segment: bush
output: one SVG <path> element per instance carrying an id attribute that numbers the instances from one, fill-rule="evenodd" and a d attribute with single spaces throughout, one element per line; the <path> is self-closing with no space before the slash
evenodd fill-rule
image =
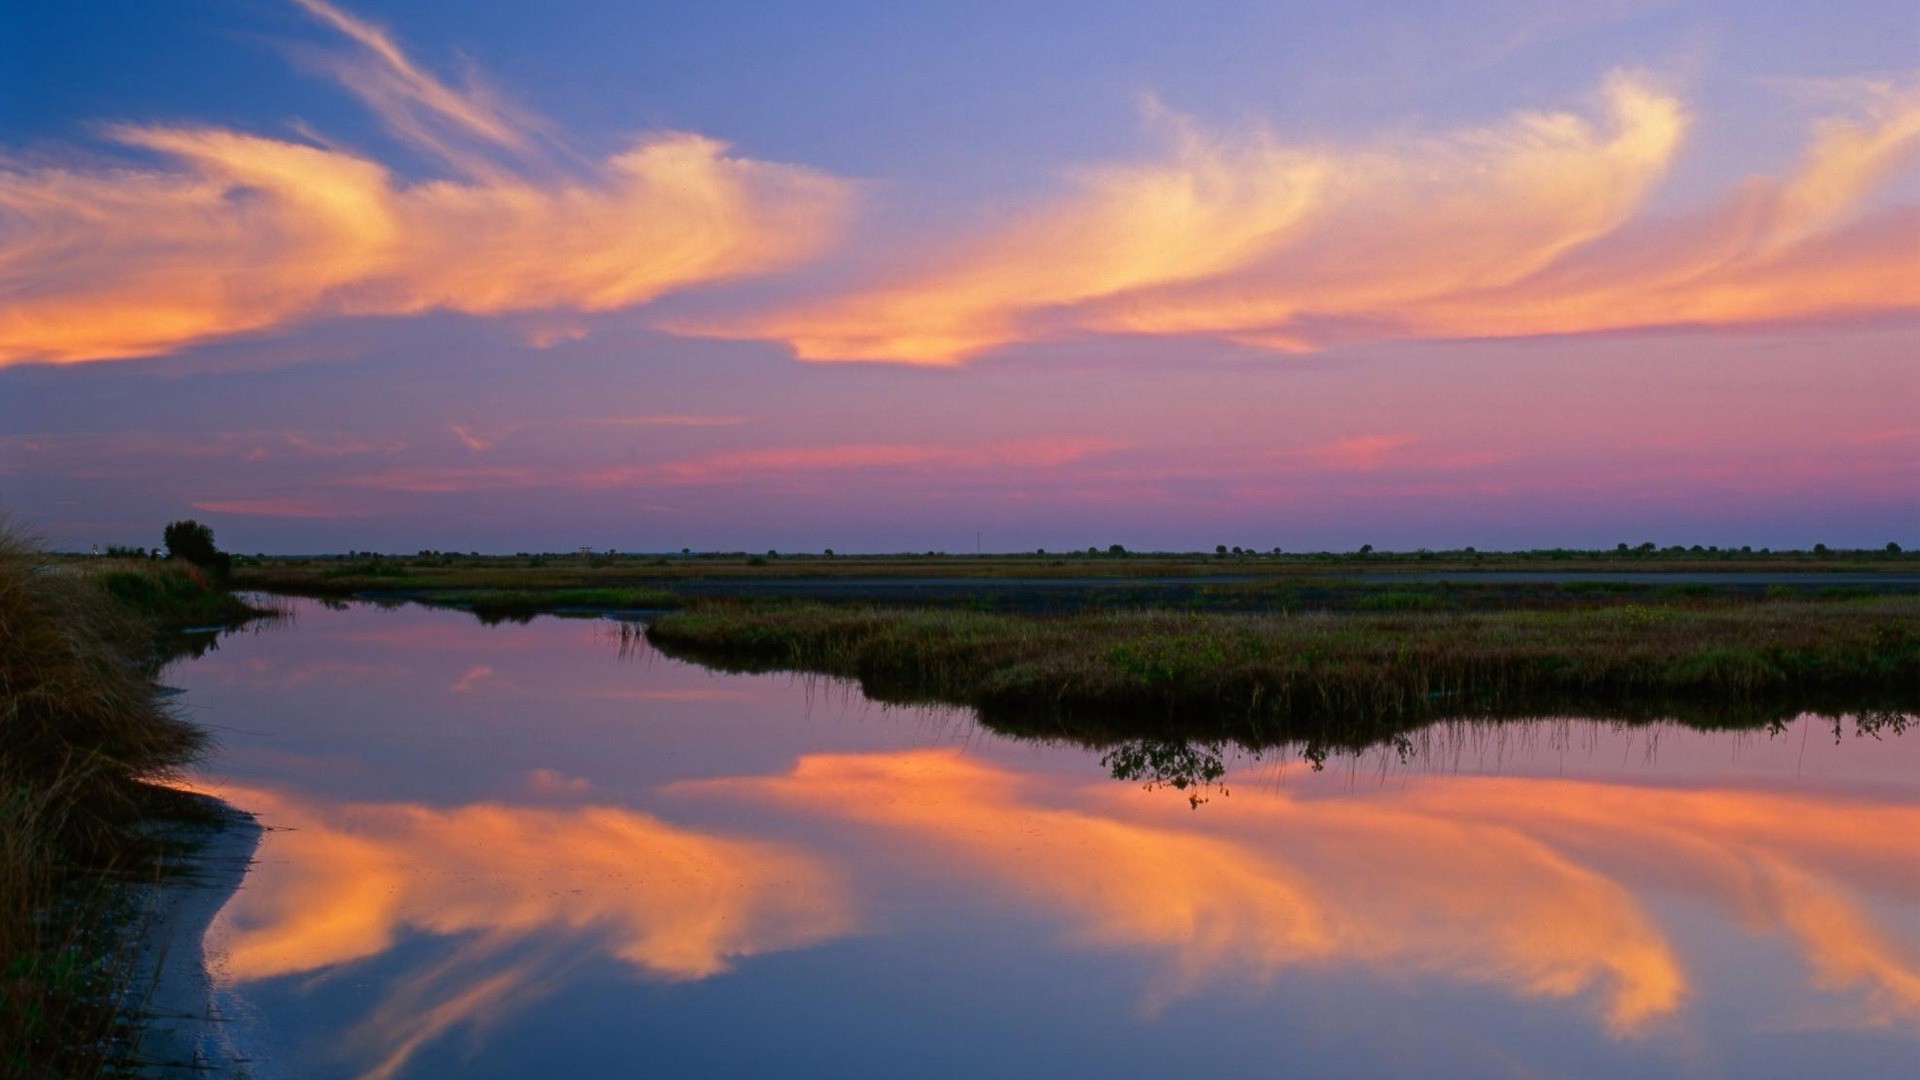
<path id="1" fill-rule="evenodd" d="M 169 556 L 192 564 L 215 574 L 226 575 L 231 569 L 231 556 L 217 549 L 212 528 L 189 518 L 173 522 L 166 526 L 163 537 Z"/>

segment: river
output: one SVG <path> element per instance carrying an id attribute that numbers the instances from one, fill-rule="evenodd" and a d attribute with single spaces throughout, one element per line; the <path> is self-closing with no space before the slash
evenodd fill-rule
<path id="1" fill-rule="evenodd" d="M 1437 728 L 1404 747 L 1310 766 L 1287 753 L 1228 753 L 1226 778 L 1196 806 L 1187 792 L 1112 779 L 1097 749 L 1019 741 L 981 729 L 964 711 L 882 709 L 844 685 L 780 675 L 724 675 L 655 654 L 610 620 L 545 618 L 490 627 L 456 611 L 298 602 L 289 622 L 236 636 L 168 672 L 184 706 L 220 740 L 193 783 L 258 816 L 267 830 L 255 867 L 207 932 L 221 1010 L 255 1077 L 1165 1077 L 1909 1077 L 1920 1074 L 1920 732 L 1867 734 L 1812 716 L 1777 730 L 1733 734 L 1564 720 Z"/>

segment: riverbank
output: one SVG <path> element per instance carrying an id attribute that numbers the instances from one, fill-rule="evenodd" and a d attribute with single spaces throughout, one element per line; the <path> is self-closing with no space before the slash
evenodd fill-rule
<path id="1" fill-rule="evenodd" d="M 1675 718 L 1702 727 L 1757 726 L 1810 711 L 1920 711 L 1920 596 L 1885 596 L 1826 601 L 1783 598 L 1738 602 L 1619 603 L 1570 610 L 1251 615 L 1141 611 L 1046 617 L 923 609 L 717 603 L 657 617 L 647 629 L 648 640 L 667 654 L 731 670 L 788 670 L 854 679 L 868 696 L 885 702 L 971 706 L 988 725 L 1012 732 L 1065 736 L 1100 746 L 1138 738 L 1229 739 L 1251 745 L 1306 743 L 1309 755 L 1379 743 L 1436 718 L 1568 714 L 1631 719 Z"/>
<path id="2" fill-rule="evenodd" d="M 221 587 L 185 567 L 130 559 L 127 567 L 79 569 L 41 554 L 17 532 L 0 529 L 0 1072 L 19 1077 L 87 1077 L 125 1070 L 141 1038 L 137 1002 L 155 975 L 142 958 L 149 904 L 182 856 L 171 830 L 207 821 L 205 804 L 164 785 L 203 751 L 206 734 L 168 709 L 156 676 L 168 651 L 161 631 L 217 612 L 237 620 L 243 607 Z M 120 600 L 129 585 L 150 602 L 143 605 Z"/>
<path id="3" fill-rule="evenodd" d="M 141 945 L 133 967 L 144 976 L 132 989 L 139 997 L 128 1005 L 137 1025 L 131 1056 L 143 1075 L 152 1078 L 243 1076 L 240 1062 L 243 1057 L 231 1040 L 226 1017 L 219 1015 L 203 944 L 212 921 L 243 882 L 264 832 L 255 818 L 211 797 L 193 796 L 203 811 L 192 819 L 173 819 L 159 829 L 169 852 L 145 908 Z"/>

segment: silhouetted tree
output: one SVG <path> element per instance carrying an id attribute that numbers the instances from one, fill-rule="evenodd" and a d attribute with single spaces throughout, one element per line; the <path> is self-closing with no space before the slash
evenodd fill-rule
<path id="1" fill-rule="evenodd" d="M 217 549 L 212 528 L 191 518 L 169 523 L 165 528 L 163 538 L 169 557 L 179 559 L 216 574 L 225 575 L 231 567 L 231 556 Z"/>

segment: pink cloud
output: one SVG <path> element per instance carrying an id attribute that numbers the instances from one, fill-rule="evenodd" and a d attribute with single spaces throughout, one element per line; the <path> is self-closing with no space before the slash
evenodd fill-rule
<path id="1" fill-rule="evenodd" d="M 691 460 L 650 465 L 575 468 L 551 467 L 411 467 L 340 479 L 343 485 L 387 490 L 438 493 L 534 486 L 553 486 L 591 489 L 745 482 L 768 477 L 860 471 L 896 471 L 926 469 L 954 471 L 1043 470 L 1066 466 L 1120 449 L 1124 444 L 1112 439 L 1089 437 L 1041 437 L 972 444 L 858 444 L 744 451 Z"/>
<path id="2" fill-rule="evenodd" d="M 634 306 L 688 286 L 764 273 L 812 258 L 836 232 L 850 193 L 845 183 L 808 169 L 736 157 L 719 141 L 680 132 L 653 135 L 595 163 L 544 150 L 553 134 L 478 85 L 449 86 L 425 72 L 383 31 L 317 0 L 300 5 L 352 42 L 355 51 L 332 67 L 404 142 L 444 159 L 451 174 L 416 183 L 401 179 L 386 164 L 344 149 L 208 127 L 120 125 L 107 130 L 112 141 L 160 159 L 150 167 L 0 166 L 0 366 L 37 360 L 57 363 L 159 355 L 208 340 L 280 327 L 326 315 L 404 315 L 441 310 L 479 315 L 556 310 L 595 312 Z"/>
<path id="3" fill-rule="evenodd" d="M 1289 145 L 1264 130 L 1222 135 L 1158 110 L 1167 150 L 1144 161 L 1080 170 L 1073 190 L 984 234 L 928 249 L 916 236 L 877 285 L 746 317 L 671 325 L 682 333 L 784 342 L 802 359 L 954 364 L 1003 346 L 1091 335 L 1208 336 L 1279 351 L 1306 351 L 1357 340 L 1506 338 L 1681 326 L 1730 327 L 1882 316 L 1920 311 L 1920 208 L 1875 206 L 1874 196 L 1908 166 L 1920 141 L 1920 83 L 1853 86 L 1849 114 L 1818 125 L 1801 160 L 1781 176 L 1751 179 L 1677 220 L 1654 220 L 1646 207 L 1679 158 L 1692 118 L 1685 104 L 1643 73 L 1608 77 L 1593 111 L 1525 111 L 1492 126 L 1345 146 Z"/>
<path id="4" fill-rule="evenodd" d="M 252 499 L 202 500 L 191 503 L 194 509 L 209 513 L 257 517 L 301 519 L 324 519 L 362 517 L 371 515 L 368 510 L 345 507 L 336 502 L 291 497 Z"/>
<path id="5" fill-rule="evenodd" d="M 1416 436 L 1401 434 L 1378 434 L 1343 438 L 1307 450 L 1306 455 L 1318 464 L 1332 468 L 1366 471 L 1380 467 L 1383 459 L 1394 455 L 1419 440 Z"/>

